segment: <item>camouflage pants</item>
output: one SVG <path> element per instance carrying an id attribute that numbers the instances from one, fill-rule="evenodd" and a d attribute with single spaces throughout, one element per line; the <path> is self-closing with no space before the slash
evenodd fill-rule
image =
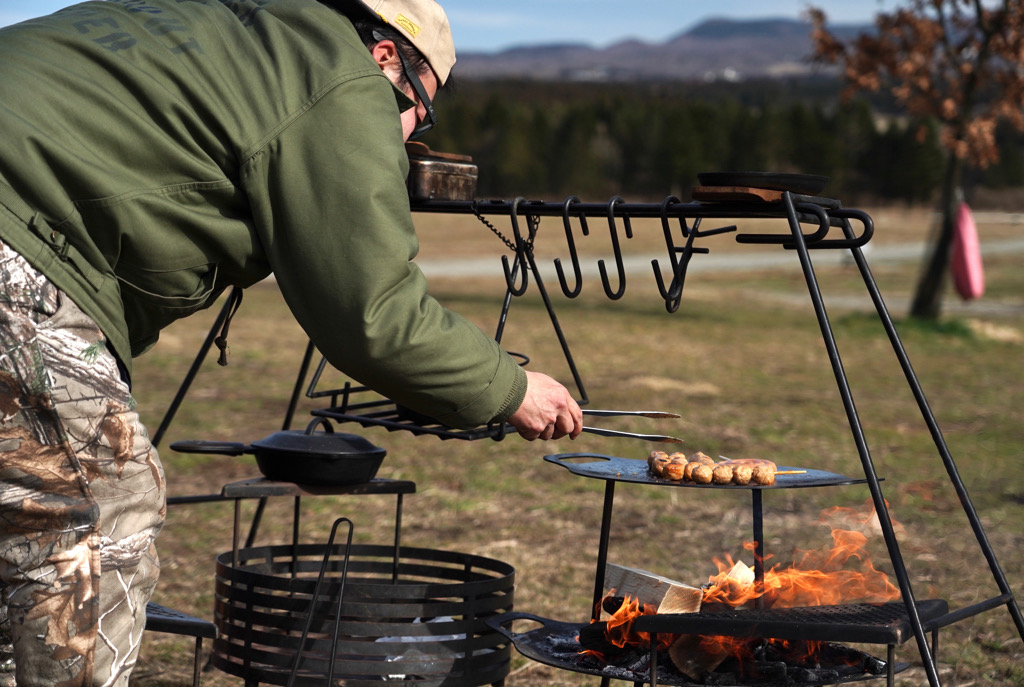
<path id="1" fill-rule="evenodd" d="M 0 242 L 0 578 L 6 587 L 18 686 L 126 685 L 137 656 L 145 619 L 145 607 L 160 572 L 154 542 L 165 515 L 165 480 L 158 456 L 134 410 L 134 402 L 95 323 L 7 246 Z"/>

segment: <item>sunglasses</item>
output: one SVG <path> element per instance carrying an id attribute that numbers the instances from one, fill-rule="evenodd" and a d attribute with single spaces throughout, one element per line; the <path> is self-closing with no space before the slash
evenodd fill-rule
<path id="1" fill-rule="evenodd" d="M 426 112 L 425 118 L 417 124 L 410 136 L 410 140 L 416 139 L 429 131 L 436 123 L 436 115 L 430 98 L 427 94 L 422 82 L 418 75 L 405 58 L 400 50 L 395 50 L 403 67 L 404 75 L 425 108 Z M 373 36 L 377 41 L 388 40 L 381 34 L 374 31 Z"/>

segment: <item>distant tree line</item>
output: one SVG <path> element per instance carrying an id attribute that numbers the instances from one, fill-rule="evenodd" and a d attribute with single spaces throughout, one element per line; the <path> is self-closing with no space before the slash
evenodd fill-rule
<path id="1" fill-rule="evenodd" d="M 478 197 L 504 198 L 516 195 L 548 199 L 576 195 L 585 200 L 605 200 L 616 194 L 631 198 L 661 198 L 673 194 L 686 201 L 700 171 L 762 171 L 819 174 L 831 177 L 826 194 L 851 203 L 876 199 L 912 203 L 931 201 L 941 186 L 944 159 L 935 122 L 899 119 L 886 101 L 864 97 L 840 106 L 837 83 L 821 79 L 798 82 L 775 81 L 749 84 L 614 84 L 490 83 L 464 82 L 438 99 L 439 124 L 423 141 L 435 150 L 471 155 L 479 168 Z M 998 132 L 1000 164 L 971 174 L 965 184 L 994 187 L 1024 187 L 1024 138 L 1009 127 Z"/>

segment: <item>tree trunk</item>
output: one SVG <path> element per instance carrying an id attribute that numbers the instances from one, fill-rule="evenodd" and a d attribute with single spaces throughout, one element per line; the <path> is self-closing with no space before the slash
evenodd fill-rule
<path id="1" fill-rule="evenodd" d="M 923 266 L 910 309 L 910 316 L 921 319 L 937 320 L 941 314 L 942 298 L 949 271 L 951 250 L 954 236 L 957 204 L 962 162 L 954 153 L 950 152 L 947 161 L 946 174 L 943 183 L 940 202 L 941 226 Z"/>

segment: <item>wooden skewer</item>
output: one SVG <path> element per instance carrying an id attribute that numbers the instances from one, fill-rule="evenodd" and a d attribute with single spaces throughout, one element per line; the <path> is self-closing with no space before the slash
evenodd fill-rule
<path id="1" fill-rule="evenodd" d="M 787 470 L 785 471 L 778 471 L 774 474 L 779 475 L 790 475 L 801 474 L 805 474 L 808 472 L 805 470 Z"/>

